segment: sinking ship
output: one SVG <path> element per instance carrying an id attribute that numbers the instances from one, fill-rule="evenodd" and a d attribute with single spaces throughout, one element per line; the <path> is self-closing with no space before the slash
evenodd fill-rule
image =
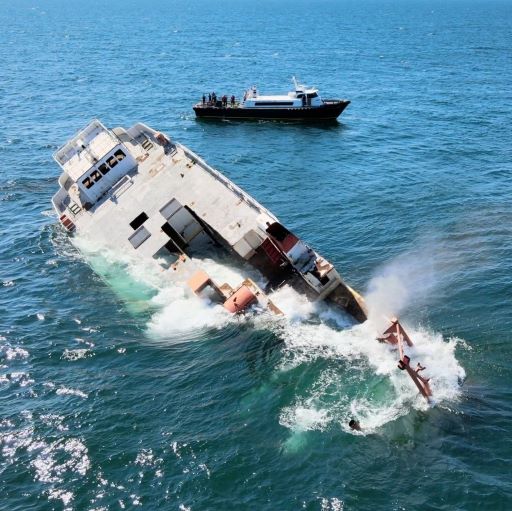
<path id="1" fill-rule="evenodd" d="M 235 96 L 218 98 L 214 93 L 203 97 L 202 101 L 193 106 L 196 116 L 202 118 L 241 119 L 284 120 L 309 121 L 336 120 L 351 102 L 345 99 L 321 99 L 318 89 L 299 84 L 293 76 L 294 89 L 286 95 L 261 95 L 255 85 L 245 92 L 242 101 L 236 101 Z"/>
<path id="2" fill-rule="evenodd" d="M 94 120 L 56 151 L 54 158 L 63 171 L 58 180 L 59 189 L 51 200 L 61 223 L 69 233 L 83 235 L 94 240 L 101 246 L 151 261 L 171 276 L 178 275 L 181 282 L 187 282 L 192 293 L 223 304 L 230 312 L 237 313 L 251 307 L 268 309 L 277 315 L 281 311 L 268 297 L 269 292 L 287 284 L 314 300 L 329 300 L 361 322 L 367 317 L 363 298 L 344 282 L 334 266 L 289 230 L 269 211 L 231 181 L 190 150 L 167 136 L 141 123 L 126 129 L 119 127 L 108 130 L 99 120 Z M 208 275 L 200 265 L 201 256 L 216 251 L 231 255 L 236 262 L 246 263 L 262 277 L 260 284 L 248 277 L 235 287 L 217 281 L 215 275 Z"/>

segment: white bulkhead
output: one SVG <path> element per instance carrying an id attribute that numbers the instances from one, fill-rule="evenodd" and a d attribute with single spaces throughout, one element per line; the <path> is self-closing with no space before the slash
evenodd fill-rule
<path id="1" fill-rule="evenodd" d="M 318 93 L 318 90 L 314 88 L 308 88 L 304 85 L 298 83 L 293 76 L 294 90 L 285 95 L 260 95 L 256 86 L 252 86 L 249 90 L 245 92 L 243 104 L 244 108 L 290 108 L 313 107 L 321 106 L 323 102 Z"/>

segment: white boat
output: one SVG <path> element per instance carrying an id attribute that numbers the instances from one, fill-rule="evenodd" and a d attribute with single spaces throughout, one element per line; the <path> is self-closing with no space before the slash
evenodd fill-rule
<path id="1" fill-rule="evenodd" d="M 84 235 L 107 248 L 128 253 L 159 265 L 172 275 L 179 274 L 194 293 L 220 301 L 230 312 L 238 312 L 256 303 L 277 313 L 281 311 L 268 299 L 267 292 L 287 283 L 316 300 L 329 299 L 344 309 L 360 322 L 366 319 L 364 302 L 360 295 L 343 282 L 333 265 L 284 227 L 275 216 L 253 198 L 183 145 L 141 123 L 136 124 L 128 129 L 120 128 L 109 129 L 95 119 L 55 153 L 54 158 L 63 171 L 58 180 L 59 188 L 52 201 L 61 223 L 72 235 Z M 263 289 L 250 279 L 246 279 L 234 288 L 216 281 L 215 275 L 209 275 L 191 259 L 194 255 L 220 249 L 238 261 L 245 261 L 259 271 L 267 283 Z"/>
<path id="2" fill-rule="evenodd" d="M 335 120 L 351 102 L 344 99 L 321 99 L 318 89 L 299 84 L 293 76 L 294 90 L 285 95 L 261 95 L 255 85 L 244 93 L 242 101 L 238 103 L 234 95 L 229 98 L 225 95 L 220 98 L 209 93 L 208 101 L 204 95 L 202 102 L 196 104 L 193 108 L 196 113 L 197 117 L 206 118 L 260 119 L 315 121 Z"/>

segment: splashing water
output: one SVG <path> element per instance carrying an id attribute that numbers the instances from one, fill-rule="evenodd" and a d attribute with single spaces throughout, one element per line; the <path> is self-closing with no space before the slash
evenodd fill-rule
<path id="1" fill-rule="evenodd" d="M 283 410 L 279 421 L 296 433 L 314 429 L 322 430 L 332 423 L 338 423 L 345 431 L 353 433 L 348 427 L 349 420 L 354 417 L 363 425 L 364 433 L 372 433 L 388 422 L 408 413 L 411 408 L 426 410 L 429 405 L 418 393 L 413 383 L 406 374 L 397 369 L 398 353 L 389 346 L 377 342 L 376 338 L 379 333 L 370 322 L 340 331 L 324 324 L 287 324 L 279 334 L 285 338 L 284 360 L 281 365 L 281 371 L 289 371 L 302 366 L 306 367 L 320 360 L 329 367 L 321 371 L 310 386 L 299 391 L 294 403 Z M 464 370 L 455 359 L 455 349 L 462 341 L 455 339 L 443 340 L 442 336 L 424 329 L 416 328 L 406 325 L 406 329 L 414 340 L 415 346 L 408 351 L 413 361 L 420 360 L 427 368 L 426 375 L 431 378 L 431 385 L 436 403 L 457 398 L 460 391 L 460 382 L 465 376 Z M 345 362 L 341 369 L 334 363 L 341 360 Z"/>
<path id="2" fill-rule="evenodd" d="M 454 263 L 453 257 L 436 244 L 431 243 L 423 250 L 421 242 L 415 250 L 401 255 L 383 267 L 371 281 L 366 299 L 370 319 L 362 325 L 350 325 L 350 320 L 339 311 L 331 308 L 326 304 L 318 304 L 300 319 L 304 320 L 314 312 L 320 321 L 318 325 L 296 320 L 297 316 L 288 317 L 279 333 L 286 341 L 285 355 L 281 369 L 285 371 L 320 360 L 328 361 L 343 360 L 348 363 L 341 374 L 339 369 L 325 369 L 311 386 L 297 396 L 295 403 L 283 410 L 280 421 L 297 436 L 310 429 L 323 429 L 331 423 L 340 423 L 343 430 L 356 434 L 372 433 L 388 422 L 408 413 L 411 408 L 427 410 L 428 404 L 418 393 L 414 384 L 406 374 L 397 369 L 398 352 L 389 345 L 379 343 L 375 340 L 389 324 L 387 318 L 403 311 L 413 303 L 428 302 L 433 292 L 447 282 L 446 272 Z M 406 351 L 414 364 L 418 361 L 427 368 L 425 375 L 430 378 L 435 403 L 459 397 L 461 383 L 466 375 L 455 356 L 456 347 L 465 345 L 464 341 L 454 338 L 445 341 L 441 335 L 424 328 L 416 327 L 405 322 L 404 326 L 415 344 Z M 363 433 L 353 432 L 347 425 L 351 417 L 363 424 Z M 297 312 L 303 310 L 302 296 L 288 297 L 288 302 L 295 300 L 296 306 L 287 307 Z M 292 435 L 290 446 L 297 445 Z"/>
<path id="3" fill-rule="evenodd" d="M 397 369 L 398 354 L 390 346 L 376 342 L 386 325 L 385 315 L 393 315 L 402 311 L 413 301 L 425 300 L 441 281 L 436 260 L 432 251 L 406 253 L 387 264 L 370 282 L 367 298 L 369 321 L 357 326 L 347 314 L 323 302 L 312 303 L 289 286 L 284 286 L 269 296 L 285 314 L 283 319 L 267 314 L 249 316 L 255 327 L 274 331 L 284 342 L 283 357 L 277 372 L 283 374 L 300 367 L 306 367 L 318 361 L 326 365 L 305 388 L 297 388 L 292 402 L 281 410 L 280 423 L 292 432 L 286 447 L 293 451 L 304 444 L 304 433 L 311 430 L 322 430 L 333 424 L 352 434 L 368 434 L 414 409 L 426 410 L 428 406 L 406 374 Z M 147 324 L 147 332 L 150 339 L 157 342 L 182 341 L 185 333 L 188 340 L 198 337 L 204 329 L 224 327 L 235 318 L 222 307 L 194 297 L 187 289 L 184 281 L 163 273 L 159 265 L 132 259 L 124 255 L 98 249 L 92 244 L 82 240 L 79 244 L 81 250 L 93 259 L 92 265 L 121 296 L 130 288 L 129 298 L 134 299 L 132 284 L 136 284 L 135 295 L 154 311 Z M 407 350 L 413 364 L 419 361 L 428 368 L 425 373 L 430 378 L 435 402 L 456 399 L 465 374 L 455 357 L 455 349 L 464 342 L 454 338 L 445 341 L 441 335 L 406 323 L 404 327 L 414 341 L 414 347 Z M 196 263 L 218 282 L 236 286 L 248 276 L 262 284 L 262 277 L 251 269 L 234 267 L 231 262 L 195 259 Z M 363 433 L 351 431 L 347 424 L 350 418 L 356 418 L 363 426 Z M 115 265 L 123 267 L 121 272 L 111 271 Z"/>

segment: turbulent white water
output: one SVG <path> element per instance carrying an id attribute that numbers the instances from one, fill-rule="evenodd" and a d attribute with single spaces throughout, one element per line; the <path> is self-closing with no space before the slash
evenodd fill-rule
<path id="1" fill-rule="evenodd" d="M 408 374 L 397 369 L 398 353 L 393 348 L 375 340 L 388 325 L 386 318 L 401 311 L 414 296 L 415 290 L 421 286 L 421 295 L 425 296 L 429 289 L 434 289 L 438 277 L 430 266 L 416 257 L 401 256 L 383 268 L 370 283 L 367 298 L 370 319 L 362 325 L 355 324 L 347 314 L 325 303 L 313 303 L 286 285 L 271 295 L 271 299 L 286 315 L 282 319 L 269 314 L 251 315 L 242 320 L 253 322 L 255 327 L 274 331 L 284 342 L 283 357 L 278 371 L 285 372 L 298 366 L 319 360 L 332 361 L 342 360 L 347 363 L 341 372 L 329 367 L 322 371 L 312 385 L 297 394 L 293 403 L 283 408 L 279 422 L 291 430 L 290 447 L 296 442 L 295 435 L 311 430 L 337 425 L 350 433 L 348 422 L 350 418 L 358 419 L 363 427 L 363 434 L 375 432 L 386 423 L 408 413 L 411 408 L 427 410 L 429 405 L 418 393 Z M 98 249 L 88 241 L 81 240 L 77 243 L 93 266 L 124 299 L 139 301 L 141 288 L 147 305 L 154 310 L 147 324 L 148 339 L 158 343 L 194 338 L 206 329 L 220 328 L 233 321 L 240 321 L 222 307 L 197 298 L 188 289 L 184 277 L 163 273 L 158 265 L 131 259 L 124 255 Z M 413 366 L 418 362 L 427 367 L 425 376 L 430 377 L 435 403 L 457 398 L 465 373 L 455 357 L 455 349 L 464 342 L 454 338 L 444 339 L 442 335 L 420 326 L 408 323 L 406 317 L 403 324 L 415 345 L 407 350 Z M 247 275 L 247 270 L 210 259 L 194 261 L 218 282 L 237 286 Z M 249 276 L 263 285 L 262 278 L 251 269 Z"/>
<path id="2" fill-rule="evenodd" d="M 316 304 L 309 309 L 304 306 L 304 298 L 286 289 L 287 303 L 295 303 L 294 314 L 288 317 L 280 334 L 286 342 L 283 370 L 321 358 L 328 360 L 343 359 L 351 364 L 349 377 L 328 369 L 321 374 L 308 393 L 297 397 L 296 403 L 284 410 L 281 416 L 281 423 L 298 433 L 312 429 L 323 429 L 331 423 L 338 423 L 348 432 L 352 432 L 347 424 L 351 418 L 358 420 L 364 429 L 361 434 L 372 433 L 388 422 L 408 413 L 411 407 L 426 410 L 429 406 L 407 374 L 397 369 L 398 351 L 387 344 L 380 343 L 375 340 L 389 325 L 389 319 L 406 309 L 411 302 L 424 303 L 433 292 L 446 282 L 442 270 L 446 265 L 439 264 L 440 260 L 432 250 L 416 251 L 400 255 L 380 269 L 370 283 L 366 299 L 369 319 L 363 325 L 351 325 L 346 315 L 324 304 Z M 465 371 L 454 355 L 458 345 L 466 346 L 465 341 L 454 338 L 444 339 L 442 335 L 424 327 L 408 323 L 406 317 L 402 323 L 415 345 L 406 350 L 414 367 L 418 361 L 427 368 L 423 374 L 431 379 L 430 383 L 433 393 L 432 404 L 458 398 Z M 384 389 L 372 389 L 368 385 L 372 379 L 372 374 L 380 378 L 376 385 Z M 320 324 L 311 324 L 306 321 L 314 313 L 320 320 Z M 332 403 L 333 386 L 337 400 L 336 405 Z"/>

